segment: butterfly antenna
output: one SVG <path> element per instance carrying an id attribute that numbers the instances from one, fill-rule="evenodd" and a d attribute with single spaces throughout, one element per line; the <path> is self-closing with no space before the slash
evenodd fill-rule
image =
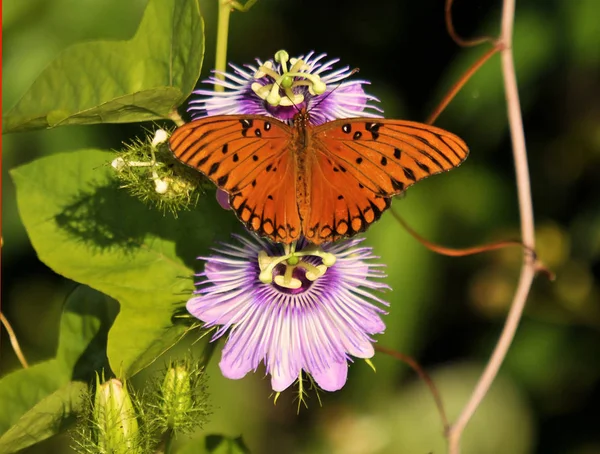
<path id="1" fill-rule="evenodd" d="M 344 80 L 358 73 L 359 72 L 359 68 L 354 68 L 347 77 L 339 81 L 333 89 L 320 99 L 319 100 L 315 105 L 311 107 L 311 111 L 316 108 L 321 104 L 339 88 Z M 307 112 L 310 113 L 310 111 Z"/>

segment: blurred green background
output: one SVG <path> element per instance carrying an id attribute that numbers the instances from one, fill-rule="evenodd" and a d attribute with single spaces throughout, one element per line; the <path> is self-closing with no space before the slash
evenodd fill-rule
<path id="1" fill-rule="evenodd" d="M 537 278 L 518 335 L 495 385 L 465 433 L 464 453 L 600 453 L 600 427 L 597 409 L 600 404 L 600 74 L 600 3 L 596 0 L 533 0 L 517 2 L 514 51 L 528 146 L 539 256 L 557 275 L 556 283 Z M 442 0 L 404 1 L 287 2 L 260 0 L 249 13 L 232 13 L 228 60 L 240 64 L 268 58 L 281 47 L 295 56 L 313 50 L 341 58 L 343 64 L 360 68 L 360 77 L 371 81 L 370 92 L 380 98 L 387 117 L 424 120 L 454 81 L 486 50 L 485 46 L 468 49 L 457 48 L 445 31 Z M 368 241 L 388 266 L 391 308 L 386 320 L 388 331 L 377 339 L 380 344 L 415 357 L 427 369 L 439 386 L 451 420 L 460 412 L 499 334 L 517 281 L 521 254 L 515 249 L 462 258 L 448 258 L 433 254 L 410 237 L 388 213 L 367 234 Z M 444 453 L 441 425 L 430 394 L 407 366 L 380 354 L 375 357 L 376 376 L 362 360 L 351 367 L 348 385 L 339 393 L 322 395 L 322 409 L 314 395 L 297 416 L 293 393 L 288 391 L 273 405 L 268 382 L 260 372 L 237 382 L 221 378 L 215 358 L 209 369 L 214 414 L 210 423 L 196 437 L 211 433 L 242 435 L 253 453 Z M 429 239 L 455 248 L 519 236 L 513 165 L 507 126 L 499 59 L 496 55 L 467 85 L 436 123 L 462 136 L 471 147 L 471 156 L 461 168 L 417 185 L 392 207 Z M 55 355 L 59 316 L 64 299 L 76 284 L 53 273 L 37 259 L 19 219 L 9 169 L 42 156 L 86 147 L 115 148 L 142 132 L 138 124 L 75 127 L 3 136 L 2 197 L 3 223 L 2 310 L 12 323 L 30 364 Z M 72 43 L 98 39 L 126 39 L 134 33 L 146 4 L 145 0 L 4 0 L 3 5 L 3 110 L 10 109 L 55 55 Z M 464 36 L 498 33 L 501 2 L 457 1 L 454 10 L 456 30 Z M 203 79 L 213 65 L 217 0 L 200 0 L 208 34 Z M 20 367 L 2 331 L 0 375 Z M 60 436 L 25 452 L 69 452 L 69 438 Z M 149 371 L 133 380 L 140 387 L 153 372 Z M 186 350 L 191 339 L 171 354 Z"/>

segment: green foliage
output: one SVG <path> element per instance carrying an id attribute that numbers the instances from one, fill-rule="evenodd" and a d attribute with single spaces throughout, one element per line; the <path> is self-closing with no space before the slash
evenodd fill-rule
<path id="1" fill-rule="evenodd" d="M 600 447 L 592 414 L 598 403 L 593 390 L 598 380 L 598 268 L 600 249 L 597 179 L 599 140 L 597 122 L 599 44 L 597 0 L 550 2 L 517 2 L 514 45 L 515 61 L 525 121 L 537 225 L 557 230 L 562 239 L 537 237 L 537 255 L 558 273 L 556 284 L 537 281 L 516 338 L 498 381 L 465 431 L 464 453 L 529 452 L 597 452 Z M 70 298 L 61 321 L 60 344 L 55 358 L 6 375 L 12 356 L 3 337 L 0 389 L 0 452 L 13 452 L 52 438 L 26 452 L 66 452 L 57 447 L 66 437 L 51 437 L 64 431 L 84 405 L 82 397 L 92 372 L 109 364 L 115 373 L 129 376 L 145 368 L 189 331 L 174 314 L 190 296 L 195 255 L 204 255 L 215 238 L 226 239 L 238 223 L 208 198 L 176 220 L 147 208 L 122 190 L 108 164 L 115 156 L 97 149 L 53 156 L 15 170 L 20 212 L 38 257 L 60 276 L 81 281 L 120 300 L 81 286 Z M 204 53 L 203 26 L 197 0 L 148 0 L 88 2 L 83 7 L 68 0 L 3 1 L 4 132 L 33 130 L 69 124 L 118 123 L 166 118 L 190 93 L 198 77 Z M 172 453 L 248 453 L 238 434 L 258 453 L 278 448 L 303 452 L 444 452 L 446 440 L 430 394 L 407 366 L 379 353 L 373 360 L 377 374 L 360 360 L 351 365 L 348 384 L 334 396 L 324 392 L 322 409 L 312 394 L 308 409 L 296 420 L 294 393 L 283 393 L 275 406 L 261 370 L 235 382 L 222 377 L 216 357 L 206 366 L 214 413 L 194 441 L 176 438 Z M 388 212 L 366 235 L 385 265 L 392 291 L 381 296 L 390 303 L 386 334 L 375 337 L 379 344 L 409 354 L 426 366 L 440 390 L 451 420 L 463 406 L 495 342 L 516 284 L 520 255 L 500 252 L 462 259 L 437 257 L 407 235 Z M 259 2 L 249 15 L 232 13 L 229 59 L 240 64 L 280 48 L 323 51 L 349 65 L 358 65 L 389 115 L 394 105 L 402 106 L 403 118 L 419 119 L 485 50 L 483 45 L 468 50 L 452 46 L 445 30 L 416 2 L 384 2 L 366 18 L 361 2 L 349 2 L 343 9 L 321 2 L 322 15 L 335 13 L 341 26 L 321 27 L 310 36 L 322 44 L 307 47 L 307 34 L 290 32 L 307 26 L 306 15 L 291 14 L 276 2 Z M 439 124 L 461 135 L 471 147 L 470 159 L 458 170 L 423 183 L 392 204 L 424 237 L 454 247 L 518 237 L 518 218 L 499 58 L 495 56 L 473 77 L 441 116 Z M 44 304 L 52 314 L 68 281 L 40 268 L 24 234 L 16 212 L 11 178 L 3 179 L 4 309 L 11 318 L 27 356 L 39 355 L 52 322 L 33 310 Z M 28 132 L 3 138 L 5 177 L 11 167 L 59 151 L 117 147 L 132 130 L 122 124 Z M 498 4 L 475 9 L 457 4 L 454 10 L 458 33 L 477 35 L 471 28 L 488 17 L 485 33 L 498 34 Z M 217 23 L 217 1 L 201 3 L 208 23 Z M 147 169 L 134 176 L 154 195 Z M 128 41 L 94 41 L 99 38 L 126 39 L 132 36 L 147 3 L 146 12 L 135 36 Z M 365 44 L 349 57 L 344 45 L 353 40 Z M 174 358 L 188 348 L 191 336 L 170 352 Z M 160 360 L 132 380 L 141 385 Z M 73 310 L 75 295 L 92 306 Z M 476 367 L 465 367 L 456 358 L 469 358 Z M 48 67 L 50 59 L 73 42 L 83 42 L 63 51 Z M 208 345 L 219 351 L 222 342 Z"/>
<path id="2" fill-rule="evenodd" d="M 130 41 L 100 41 L 76 44 L 67 49 L 46 68 L 23 97 L 3 118 L 4 132 L 13 132 L 75 124 L 114 123 L 135 122 L 167 118 L 191 93 L 200 74 L 204 52 L 203 23 L 197 0 L 150 0 L 138 31 Z"/>
<path id="3" fill-rule="evenodd" d="M 193 440 L 189 442 L 176 451 L 177 454 L 196 454 L 200 453 L 205 454 L 249 454 L 250 450 L 246 446 L 242 438 L 243 437 L 232 437 L 221 435 L 209 435 L 204 439 Z"/>
<path id="4" fill-rule="evenodd" d="M 61 320 L 59 344 L 55 358 L 8 374 L 0 380 L 0 401 L 2 405 L 0 415 L 0 452 L 14 452 L 56 434 L 72 421 L 74 413 L 80 410 L 82 405 L 83 391 L 95 372 L 106 364 L 106 343 L 108 331 L 113 322 L 118 310 L 117 303 L 103 294 L 84 286 L 80 286 L 74 290 L 67 300 Z"/>
<path id="5" fill-rule="evenodd" d="M 82 150 L 47 157 L 16 169 L 12 173 L 17 189 L 17 201 L 20 214 L 32 243 L 40 259 L 59 274 L 92 287 L 116 299 L 121 305 L 120 313 L 108 337 L 108 356 L 112 370 L 123 378 L 135 374 L 181 338 L 189 327 L 183 324 L 173 325 L 172 318 L 176 309 L 181 307 L 193 290 L 192 276 L 197 255 L 202 254 L 215 239 L 215 223 L 227 226 L 226 217 L 233 221 L 213 200 L 203 200 L 194 212 L 183 212 L 177 220 L 149 208 L 132 198 L 115 184 L 112 168 L 106 164 L 113 155 L 99 150 Z M 56 178 L 56 169 L 60 169 L 60 178 Z"/>

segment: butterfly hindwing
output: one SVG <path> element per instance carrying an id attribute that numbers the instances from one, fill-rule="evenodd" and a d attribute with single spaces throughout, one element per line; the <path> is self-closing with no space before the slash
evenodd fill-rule
<path id="1" fill-rule="evenodd" d="M 276 242 L 290 243 L 299 239 L 301 234 L 301 225 L 296 200 L 296 195 L 294 175 L 294 163 L 289 153 L 283 153 L 271 166 L 268 171 L 266 169 L 240 190 L 230 194 L 230 204 L 246 227 L 260 236 L 265 236 Z"/>
<path id="2" fill-rule="evenodd" d="M 303 227 L 306 237 L 312 242 L 318 244 L 351 236 L 366 230 L 369 225 L 378 220 L 381 215 L 390 205 L 391 199 L 383 196 L 361 183 L 350 170 L 350 166 L 346 163 L 331 157 L 330 152 L 323 148 L 315 148 L 316 153 L 311 172 L 311 191 L 309 213 L 303 221 Z"/>

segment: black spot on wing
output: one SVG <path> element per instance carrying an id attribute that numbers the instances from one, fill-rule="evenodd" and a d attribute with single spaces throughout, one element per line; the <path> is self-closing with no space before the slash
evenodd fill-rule
<path id="1" fill-rule="evenodd" d="M 391 183 L 394 190 L 399 191 L 403 191 L 405 187 L 404 183 L 393 178 L 391 178 Z"/>
<path id="2" fill-rule="evenodd" d="M 217 172 L 219 168 L 220 164 L 219 162 L 216 162 L 212 164 L 208 172 L 208 176 L 210 176 Z"/>
<path id="3" fill-rule="evenodd" d="M 409 168 L 405 167 L 403 167 L 403 171 L 406 178 L 413 181 L 414 183 L 416 180 L 416 178 L 413 171 Z"/>
<path id="4" fill-rule="evenodd" d="M 418 161 L 416 163 L 418 167 L 422 169 L 424 171 L 429 174 L 431 173 L 429 166 L 428 166 L 425 164 Z"/>
<path id="5" fill-rule="evenodd" d="M 377 140 L 379 137 L 379 129 L 382 125 L 381 123 L 373 122 L 369 122 L 365 123 L 365 129 L 371 133 L 372 137 L 373 140 Z"/>

